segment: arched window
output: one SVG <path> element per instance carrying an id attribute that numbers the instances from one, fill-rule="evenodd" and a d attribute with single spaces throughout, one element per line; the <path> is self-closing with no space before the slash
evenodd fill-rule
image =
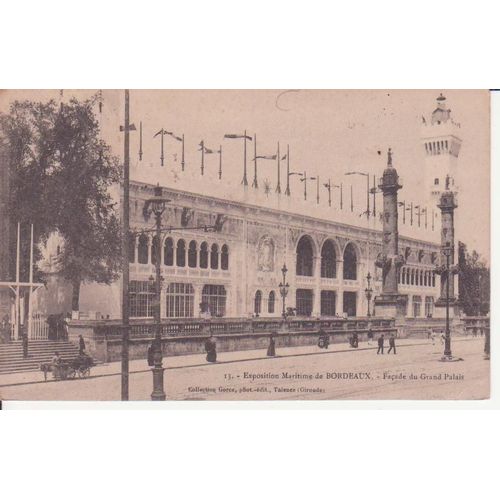
<path id="1" fill-rule="evenodd" d="M 228 247 L 225 243 L 222 247 L 221 252 L 221 269 L 224 270 L 228 270 L 229 258 L 229 254 Z"/>
<path id="2" fill-rule="evenodd" d="M 261 311 L 262 294 L 260 290 L 259 290 L 255 293 L 254 306 L 254 312 L 256 315 L 260 315 Z"/>
<path id="3" fill-rule="evenodd" d="M 410 271 L 410 284 L 413 285 L 415 284 L 415 271 L 416 270 L 412 269 Z"/>
<path id="4" fill-rule="evenodd" d="M 151 261 L 154 266 L 156 263 L 157 254 L 158 248 L 158 240 L 157 236 L 154 236 L 152 240 L 151 257 Z"/>
<path id="5" fill-rule="evenodd" d="M 270 314 L 274 314 L 275 308 L 275 295 L 274 291 L 272 291 L 269 293 L 268 304 L 268 313 Z"/>
<path id="6" fill-rule="evenodd" d="M 197 266 L 197 246 L 196 242 L 193 240 L 189 243 L 188 254 L 188 267 L 192 268 L 196 268 Z"/>
<path id="7" fill-rule="evenodd" d="M 323 245 L 321 252 L 321 277 L 328 278 L 336 278 L 336 254 L 334 245 L 331 240 L 327 240 Z"/>
<path id="8" fill-rule="evenodd" d="M 420 270 L 420 281 L 419 285 L 422 286 L 424 285 L 424 271 L 422 270 Z"/>
<path id="9" fill-rule="evenodd" d="M 208 268 L 208 246 L 206 242 L 203 242 L 200 247 L 200 266 L 203 270 Z"/>
<path id="10" fill-rule="evenodd" d="M 136 239 L 135 235 L 131 234 L 130 234 L 128 239 L 129 245 L 129 262 L 134 264 L 135 260 L 135 247 Z M 60 248 L 58 245 L 57 250 L 57 254 L 58 256 L 60 252 Z"/>
<path id="11" fill-rule="evenodd" d="M 186 247 L 185 242 L 183 239 L 179 239 L 177 243 L 176 256 L 176 265 L 179 267 L 185 267 L 186 263 Z"/>
<path id="12" fill-rule="evenodd" d="M 172 238 L 168 237 L 165 241 L 164 246 L 164 264 L 167 266 L 173 266 L 174 262 L 174 255 L 173 242 Z"/>
<path id="13" fill-rule="evenodd" d="M 211 247 L 210 258 L 210 265 L 211 269 L 218 269 L 219 265 L 218 258 L 219 257 L 218 250 L 218 245 L 214 243 Z"/>
<path id="14" fill-rule="evenodd" d="M 145 234 L 141 234 L 139 238 L 138 249 L 138 263 L 143 264 L 147 264 L 148 262 L 148 238 Z"/>
<path id="15" fill-rule="evenodd" d="M 343 261 L 344 261 L 343 272 L 343 278 L 350 280 L 357 280 L 357 258 L 355 249 L 353 243 L 348 243 L 346 247 L 345 246 Z"/>
<path id="16" fill-rule="evenodd" d="M 435 281 L 435 274 L 432 274 L 432 285 L 434 288 L 436 284 Z"/>
<path id="17" fill-rule="evenodd" d="M 297 247 L 296 266 L 296 274 L 300 276 L 313 276 L 313 249 L 312 244 L 309 237 L 305 236 L 302 236 L 298 243 Z"/>

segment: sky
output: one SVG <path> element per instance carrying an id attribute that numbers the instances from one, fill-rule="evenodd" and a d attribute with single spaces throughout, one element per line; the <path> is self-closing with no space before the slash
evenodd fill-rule
<path id="1" fill-rule="evenodd" d="M 345 177 L 346 172 L 356 170 L 380 176 L 385 168 L 388 148 L 393 150 L 393 163 L 403 181 L 403 188 L 399 193 L 400 199 L 417 204 L 423 199 L 423 171 L 425 160 L 423 147 L 420 143 L 420 129 L 423 115 L 428 118 L 436 106 L 436 97 L 442 92 L 446 97 L 454 121 L 459 122 L 462 145 L 458 162 L 459 167 L 458 183 L 462 188 L 456 213 L 457 237 L 489 262 L 490 258 L 490 133 L 489 92 L 482 90 L 298 90 L 130 90 L 130 119 L 138 129 L 141 121 L 143 128 L 143 159 L 139 162 L 139 131 L 131 133 L 131 165 L 137 170 L 160 167 L 160 137 L 152 138 L 161 127 L 185 136 L 186 169 L 196 176 L 200 168 L 199 142 L 203 139 L 206 147 L 216 149 L 223 145 L 224 178 L 237 190 L 242 190 L 243 152 L 242 141 L 222 139 L 225 133 L 257 135 L 257 155 L 275 154 L 279 140 L 282 154 L 289 143 L 291 171 L 307 171 L 307 175 L 319 176 L 322 182 L 330 179 L 333 184 L 353 185 L 355 203 L 361 207 L 365 205 L 366 179 L 360 176 Z M 123 157 L 123 134 L 118 131 L 123 119 L 124 92 L 120 90 L 102 90 L 103 102 L 101 118 L 103 138 L 109 142 L 117 156 Z M 0 91 L 0 111 L 7 111 L 10 102 L 15 99 L 45 100 L 51 98 L 60 100 L 59 90 Z M 165 135 L 165 168 L 179 168 L 181 151 L 179 142 Z M 266 180 L 275 187 L 275 162 L 259 161 L 259 181 L 261 190 Z M 215 155 L 205 155 L 206 188 L 217 179 L 218 159 Z M 88 90 L 64 90 L 63 101 L 73 95 L 79 98 L 89 97 L 98 91 Z M 253 182 L 253 141 L 248 143 L 248 181 Z M 297 176 L 291 179 L 292 196 L 301 197 L 303 188 Z M 322 193 L 322 203 L 326 203 L 326 193 Z"/>

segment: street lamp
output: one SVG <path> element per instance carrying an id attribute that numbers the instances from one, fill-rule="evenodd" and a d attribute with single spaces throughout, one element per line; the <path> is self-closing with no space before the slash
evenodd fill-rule
<path id="1" fill-rule="evenodd" d="M 457 274 L 457 266 L 450 267 L 450 260 L 453 253 L 453 246 L 449 241 L 441 248 L 442 254 L 446 260 L 444 265 L 441 265 L 436 268 L 434 272 L 442 277 L 440 279 L 446 279 L 446 314 L 445 337 L 445 347 L 443 356 L 440 360 L 444 361 L 453 361 L 451 346 L 450 323 L 449 313 L 450 293 L 450 279 L 453 279 L 453 274 Z"/>
<path id="2" fill-rule="evenodd" d="M 351 171 L 353 172 L 348 172 L 344 175 L 361 175 L 366 177 L 367 181 L 367 203 L 366 214 L 368 220 L 370 216 L 370 205 L 369 201 L 370 191 L 370 186 L 369 184 L 370 178 L 368 173 L 366 173 L 355 171 Z"/>
<path id="3" fill-rule="evenodd" d="M 286 275 L 288 270 L 285 263 L 282 268 L 281 270 L 282 274 L 282 280 L 279 285 L 280 294 L 282 298 L 282 316 L 285 321 L 286 318 L 286 312 L 285 305 L 286 297 L 288 294 L 289 289 L 289 285 L 286 281 Z"/>
<path id="4" fill-rule="evenodd" d="M 371 297 L 372 299 L 373 290 L 371 287 L 371 281 L 372 277 L 370 273 L 369 271 L 366 277 L 367 282 L 367 286 L 365 290 L 365 294 L 367 299 L 367 317 L 371 317 L 370 305 Z"/>
<path id="5" fill-rule="evenodd" d="M 170 200 L 163 197 L 161 188 L 158 184 L 154 189 L 154 196 L 146 201 L 144 209 L 145 214 L 154 214 L 156 225 L 155 276 L 155 292 L 154 313 L 155 335 L 153 343 L 153 356 L 154 366 L 152 370 L 153 374 L 153 391 L 151 395 L 151 400 L 165 400 L 166 396 L 164 390 L 163 376 L 164 368 L 162 367 L 161 324 L 161 250 L 162 246 L 161 239 L 161 221 L 166 205 Z"/>

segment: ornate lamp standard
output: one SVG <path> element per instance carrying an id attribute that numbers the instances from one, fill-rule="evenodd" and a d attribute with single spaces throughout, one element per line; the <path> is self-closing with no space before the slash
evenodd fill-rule
<path id="1" fill-rule="evenodd" d="M 289 285 L 286 281 L 286 274 L 288 270 L 286 266 L 286 264 L 284 264 L 281 270 L 282 274 L 282 280 L 279 285 L 280 294 L 282 298 L 282 316 L 285 321 L 286 317 L 286 310 L 285 305 L 286 297 L 288 294 L 289 289 Z"/>
<path id="2" fill-rule="evenodd" d="M 367 205 L 365 214 L 366 214 L 368 220 L 370 216 L 370 204 L 369 199 L 370 193 L 369 178 L 369 174 L 364 172 L 352 171 L 353 172 L 348 172 L 344 174 L 347 175 L 358 175 L 365 176 L 367 180 Z"/>
<path id="3" fill-rule="evenodd" d="M 365 293 L 367 300 L 367 317 L 371 317 L 370 304 L 371 299 L 373 294 L 373 290 L 371 287 L 371 281 L 372 277 L 369 271 L 366 277 L 367 282 L 367 286 L 365 289 Z"/>
<path id="4" fill-rule="evenodd" d="M 444 264 L 437 267 L 434 272 L 442 277 L 440 278 L 446 280 L 446 293 L 445 297 L 446 305 L 445 342 L 445 347 L 443 355 L 441 359 L 445 361 L 449 360 L 453 360 L 452 355 L 451 347 L 450 324 L 449 312 L 450 298 L 450 279 L 453 279 L 453 275 L 458 272 L 456 266 L 450 266 L 450 259 L 453 253 L 453 247 L 449 241 L 446 244 L 442 246 L 442 254 L 446 259 Z"/>
<path id="5" fill-rule="evenodd" d="M 166 204 L 169 200 L 163 197 L 161 188 L 158 184 L 154 189 L 154 196 L 146 202 L 144 209 L 145 214 L 154 214 L 156 225 L 156 249 L 154 249 L 155 254 L 155 293 L 154 312 L 155 335 L 153 343 L 153 354 L 154 366 L 152 370 L 153 374 L 153 391 L 151 395 L 151 400 L 165 400 L 166 396 L 164 390 L 163 376 L 164 368 L 162 367 L 161 324 L 161 252 L 162 245 L 161 240 L 161 223 L 162 217 Z"/>

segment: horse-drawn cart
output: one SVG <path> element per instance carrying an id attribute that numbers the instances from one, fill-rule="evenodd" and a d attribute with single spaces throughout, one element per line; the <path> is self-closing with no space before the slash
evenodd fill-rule
<path id="1" fill-rule="evenodd" d="M 94 364 L 92 357 L 84 354 L 70 360 L 62 360 L 57 363 L 44 363 L 40 365 L 40 369 L 44 374 L 45 381 L 47 381 L 47 373 L 51 372 L 55 380 L 75 379 L 77 375 L 80 378 L 84 378 L 90 376 L 90 369 Z"/>

